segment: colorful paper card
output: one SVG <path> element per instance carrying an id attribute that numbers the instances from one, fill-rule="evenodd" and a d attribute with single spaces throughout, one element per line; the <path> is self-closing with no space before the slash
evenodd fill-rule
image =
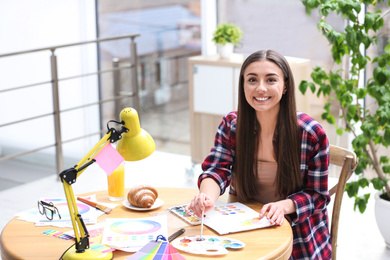
<path id="1" fill-rule="evenodd" d="M 155 241 L 159 235 L 166 237 L 168 233 L 167 222 L 167 216 L 164 215 L 145 218 L 110 218 L 106 219 L 106 225 L 103 234 L 102 243 L 116 249 L 128 252 L 136 252 L 149 242 L 154 240 Z"/>
<path id="2" fill-rule="evenodd" d="M 124 159 L 120 154 L 111 144 L 111 143 L 106 144 L 102 149 L 94 158 L 102 170 L 105 171 L 108 176 L 124 161 Z"/>

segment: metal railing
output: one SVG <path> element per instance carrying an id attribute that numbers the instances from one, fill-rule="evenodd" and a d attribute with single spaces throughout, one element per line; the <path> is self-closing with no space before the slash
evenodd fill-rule
<path id="1" fill-rule="evenodd" d="M 40 115 L 2 124 L 1 123 L 0 128 L 3 127 L 12 125 L 49 116 L 53 116 L 54 118 L 55 144 L 45 146 L 0 158 L 0 162 L 35 152 L 55 146 L 56 169 L 58 173 L 64 169 L 64 165 L 62 149 L 62 143 L 69 142 L 84 138 L 101 133 L 103 131 L 82 136 L 65 141 L 62 140 L 61 131 L 61 113 L 82 108 L 114 101 L 125 98 L 132 97 L 134 98 L 134 108 L 139 109 L 138 93 L 137 66 L 137 52 L 135 38 L 139 36 L 139 34 L 130 34 L 121 36 L 110 37 L 93 40 L 67 44 L 35 49 L 16 52 L 4 54 L 0 54 L 0 58 L 39 52 L 44 51 L 51 51 L 50 62 L 51 80 L 49 81 L 35 83 L 6 89 L 0 90 L 0 94 L 6 92 L 18 90 L 47 84 L 51 84 L 52 90 L 53 112 Z M 58 68 L 57 57 L 55 53 L 57 49 L 65 48 L 75 46 L 118 40 L 127 38 L 130 39 L 130 63 L 125 65 L 119 65 L 119 63 L 114 61 L 114 65 L 112 69 L 102 70 L 98 70 L 95 72 L 77 75 L 69 77 L 61 78 L 58 77 Z M 62 81 L 78 78 L 94 75 L 98 75 L 113 72 L 114 90 L 114 95 L 112 98 L 104 99 L 100 99 L 99 101 L 66 109 L 60 110 L 59 99 L 59 82 Z M 118 77 L 118 72 L 124 69 L 131 69 L 130 80 L 132 86 L 132 91 L 125 93 L 120 92 Z M 120 110 L 116 106 L 115 111 Z"/>

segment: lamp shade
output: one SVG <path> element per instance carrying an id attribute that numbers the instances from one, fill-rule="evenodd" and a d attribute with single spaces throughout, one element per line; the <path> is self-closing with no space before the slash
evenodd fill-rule
<path id="1" fill-rule="evenodd" d="M 138 114 L 136 110 L 132 108 L 126 108 L 121 111 L 120 116 L 120 120 L 124 122 L 123 126 L 130 130 L 126 133 L 123 133 L 121 139 L 117 143 L 116 149 L 122 156 L 126 161 L 136 161 L 141 160 L 147 157 L 153 153 L 155 149 L 155 144 L 153 138 L 144 130 L 140 126 Z"/>

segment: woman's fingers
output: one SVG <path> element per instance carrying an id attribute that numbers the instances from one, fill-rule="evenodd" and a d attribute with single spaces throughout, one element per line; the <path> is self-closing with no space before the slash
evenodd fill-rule
<path id="1" fill-rule="evenodd" d="M 201 194 L 196 195 L 189 205 L 188 204 L 185 208 L 185 210 L 188 215 L 190 208 L 196 216 L 201 217 L 202 213 L 202 211 L 206 212 L 207 211 L 211 208 L 213 207 L 210 199 L 208 196 L 203 193 L 199 193 Z"/>
<path id="2" fill-rule="evenodd" d="M 259 217 L 262 218 L 265 214 L 268 221 L 269 219 L 271 224 L 282 225 L 284 221 L 284 216 L 283 209 L 279 207 L 277 203 L 268 203 L 270 204 L 265 204 L 259 213 Z"/>

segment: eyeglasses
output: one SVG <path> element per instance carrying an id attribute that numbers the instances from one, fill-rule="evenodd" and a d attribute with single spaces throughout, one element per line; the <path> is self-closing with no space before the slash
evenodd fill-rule
<path id="1" fill-rule="evenodd" d="M 61 220 L 61 216 L 58 209 L 54 205 L 52 202 L 38 201 L 38 206 L 39 212 L 41 215 L 45 215 L 48 220 L 53 220 L 53 217 L 56 212 Z"/>

